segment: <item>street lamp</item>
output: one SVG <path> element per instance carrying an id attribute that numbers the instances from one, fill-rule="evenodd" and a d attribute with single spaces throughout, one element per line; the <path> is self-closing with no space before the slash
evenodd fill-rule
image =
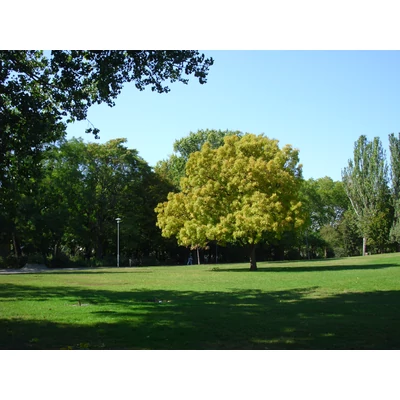
<path id="1" fill-rule="evenodd" d="M 121 221 L 121 218 L 116 218 L 117 226 L 117 267 L 119 267 L 119 225 Z"/>

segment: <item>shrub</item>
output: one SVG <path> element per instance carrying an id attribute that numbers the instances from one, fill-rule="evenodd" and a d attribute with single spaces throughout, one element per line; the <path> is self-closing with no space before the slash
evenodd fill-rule
<path id="1" fill-rule="evenodd" d="M 40 253 L 32 253 L 27 256 L 27 263 L 32 264 L 47 264 L 47 261 L 45 257 Z"/>
<path id="2" fill-rule="evenodd" d="M 90 261 L 79 255 L 75 255 L 77 256 L 70 256 L 70 263 L 71 267 L 90 267 Z"/>
<path id="3" fill-rule="evenodd" d="M 49 267 L 52 268 L 65 268 L 70 266 L 71 264 L 69 257 L 64 253 L 60 253 L 55 256 L 51 256 L 49 260 Z"/>
<path id="4" fill-rule="evenodd" d="M 0 268 L 5 269 L 15 269 L 22 268 L 27 262 L 27 257 L 25 256 L 18 257 L 18 258 L 13 255 L 9 255 L 5 257 L 0 257 Z"/>
<path id="5" fill-rule="evenodd" d="M 297 249 L 292 248 L 292 249 L 285 251 L 284 255 L 284 259 L 287 260 L 299 260 L 301 257 L 299 250 Z"/>
<path id="6" fill-rule="evenodd" d="M 346 257 L 348 255 L 345 249 L 341 247 L 336 247 L 333 249 L 334 253 L 334 257 Z"/>
<path id="7" fill-rule="evenodd" d="M 116 264 L 116 258 L 112 256 L 107 256 L 101 259 L 95 258 L 90 259 L 90 266 L 93 267 L 106 267 L 115 266 Z"/>
<path id="8" fill-rule="evenodd" d="M 150 256 L 146 256 L 142 257 L 141 262 L 143 266 L 156 266 L 160 265 L 160 263 L 158 259 L 155 256 L 151 255 Z"/>

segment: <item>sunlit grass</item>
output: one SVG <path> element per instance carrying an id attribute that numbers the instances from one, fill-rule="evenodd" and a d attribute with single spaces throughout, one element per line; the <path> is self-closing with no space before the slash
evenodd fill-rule
<path id="1" fill-rule="evenodd" d="M 83 349 L 346 349 L 399 349 L 400 325 L 399 313 L 400 299 L 400 254 L 387 255 L 315 261 L 259 263 L 259 272 L 250 272 L 248 264 L 232 264 L 166 267 L 108 268 L 74 271 L 54 271 L 38 274 L 0 275 L 0 349 L 59 349 L 64 348 Z"/>

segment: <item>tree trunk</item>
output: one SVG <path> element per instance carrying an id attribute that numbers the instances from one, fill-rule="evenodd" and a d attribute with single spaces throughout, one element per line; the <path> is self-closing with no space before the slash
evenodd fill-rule
<path id="1" fill-rule="evenodd" d="M 13 247 L 14 249 L 14 254 L 17 259 L 18 259 L 21 257 L 22 253 L 19 241 L 17 236 L 14 231 L 12 234 Z"/>
<path id="2" fill-rule="evenodd" d="M 92 249 L 90 244 L 87 244 L 85 247 L 85 258 L 88 260 L 90 260 L 92 253 Z"/>
<path id="3" fill-rule="evenodd" d="M 103 257 L 104 252 L 103 251 L 103 245 L 102 240 L 101 238 L 97 238 L 96 253 L 96 258 L 98 259 L 102 259 Z"/>
<path id="4" fill-rule="evenodd" d="M 308 236 L 308 231 L 306 231 L 306 251 L 307 259 L 310 260 L 310 253 L 309 249 Z"/>
<path id="5" fill-rule="evenodd" d="M 256 246 L 255 244 L 251 244 L 250 247 L 250 271 L 257 271 L 256 254 L 255 249 L 256 251 Z"/>
<path id="6" fill-rule="evenodd" d="M 366 248 L 367 238 L 365 237 L 363 237 L 363 242 L 362 255 L 365 256 L 366 254 Z"/>
<path id="7" fill-rule="evenodd" d="M 56 244 L 55 242 L 53 256 L 56 257 L 59 255 L 60 251 L 60 247 L 58 241 Z"/>
<path id="8" fill-rule="evenodd" d="M 197 246 L 197 257 L 198 265 L 200 265 L 200 260 L 199 249 Z"/>

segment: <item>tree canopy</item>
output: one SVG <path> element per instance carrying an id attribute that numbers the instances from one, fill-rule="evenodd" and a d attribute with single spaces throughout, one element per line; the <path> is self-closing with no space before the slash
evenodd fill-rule
<path id="1" fill-rule="evenodd" d="M 206 83 L 208 72 L 213 60 L 196 51 L 88 51 L 84 50 L 74 51 L 55 50 L 48 54 L 41 51 L 7 51 L 1 50 L 0 56 L 0 222 L 10 230 L 14 229 L 16 217 L 18 213 L 18 203 L 21 196 L 30 194 L 42 172 L 41 161 L 45 151 L 65 136 L 66 127 L 69 122 L 86 119 L 88 110 L 93 104 L 107 103 L 111 107 L 126 83 L 132 82 L 138 90 L 144 90 L 147 86 L 157 93 L 167 93 L 171 90 L 166 83 L 180 82 L 187 85 L 189 76 L 193 75 L 202 84 Z M 97 138 L 100 130 L 94 126 L 86 130 Z"/>
<path id="2" fill-rule="evenodd" d="M 396 137 L 393 133 L 389 135 L 389 141 L 391 173 L 391 186 L 392 204 L 394 211 L 394 218 L 390 233 L 391 238 L 393 242 L 400 243 L 400 134 Z"/>
<path id="3" fill-rule="evenodd" d="M 206 142 L 199 152 L 191 153 L 186 168 L 186 175 L 181 181 L 182 192 L 178 193 L 169 193 L 167 202 L 161 203 L 155 208 L 158 215 L 157 223 L 165 237 L 176 236 L 180 244 L 187 246 L 205 246 L 207 242 L 212 240 L 221 243 L 237 243 L 250 246 L 250 270 L 256 270 L 255 245 L 261 241 L 265 233 L 272 233 L 279 236 L 284 230 L 299 226 L 304 221 L 300 218 L 301 204 L 297 198 L 301 181 L 301 166 L 299 162 L 298 151 L 287 145 L 280 149 L 277 140 L 270 139 L 262 135 L 247 134 L 242 137 L 234 135 L 225 137 L 223 146 L 214 149 Z"/>
<path id="4" fill-rule="evenodd" d="M 28 178 L 35 172 L 42 150 L 51 143 L 64 137 L 67 122 L 86 119 L 90 105 L 104 103 L 113 106 L 114 100 L 120 93 L 125 83 L 132 82 L 138 90 L 144 90 L 147 86 L 159 93 L 166 93 L 171 90 L 164 82 L 180 82 L 187 84 L 189 75 L 194 75 L 202 85 L 206 82 L 209 68 L 213 63 L 212 57 L 208 59 L 197 51 L 66 51 L 52 51 L 49 58 L 43 51 L 0 51 L 0 188 L 10 185 L 10 180 Z M 87 128 L 87 132 L 98 136 L 99 128 Z"/>
<path id="5" fill-rule="evenodd" d="M 191 154 L 200 150 L 205 143 L 208 143 L 212 149 L 216 149 L 224 144 L 224 139 L 226 136 L 235 135 L 240 137 L 243 135 L 241 131 L 218 130 L 202 129 L 195 132 L 191 132 L 186 136 L 175 141 L 173 145 L 173 154 L 170 155 L 168 159 L 159 161 L 156 166 L 156 170 L 161 176 L 170 181 L 178 190 L 180 187 L 180 181 L 185 175 L 185 168 L 188 160 Z"/>
<path id="6" fill-rule="evenodd" d="M 136 150 L 125 148 L 126 139 L 114 139 L 104 144 L 94 143 L 85 144 L 82 139 L 73 139 L 69 141 L 63 141 L 46 152 L 41 163 L 41 176 L 35 182 L 29 195 L 21 193 L 15 205 L 15 213 L 12 225 L 2 225 L 2 234 L 6 237 L 0 237 L 0 245 L 14 240 L 13 249 L 17 258 L 23 255 L 40 254 L 44 260 L 49 256 L 58 259 L 61 253 L 68 256 L 85 258 L 87 262 L 94 257 L 99 261 L 113 255 L 115 251 L 115 242 L 116 216 L 123 219 L 122 229 L 121 252 L 125 257 L 140 259 L 151 252 L 163 250 L 165 242 L 156 226 L 155 206 L 165 198 L 172 187 L 164 183 L 138 154 Z M 7 248 L 0 252 L 0 257 L 7 254 Z"/>
<path id="7" fill-rule="evenodd" d="M 364 238 L 363 251 L 363 256 L 366 252 L 367 238 L 373 241 L 380 241 L 379 236 L 385 237 L 386 233 L 382 234 L 381 229 L 388 230 L 391 226 L 381 226 L 383 222 L 389 221 L 388 215 L 389 211 L 387 207 L 389 199 L 388 176 L 388 167 L 386 161 L 385 154 L 379 137 L 375 137 L 372 142 L 368 141 L 366 136 L 362 135 L 355 143 L 354 148 L 354 159 L 349 160 L 348 165 L 342 172 L 342 178 L 345 190 L 356 216 L 359 229 Z"/>

